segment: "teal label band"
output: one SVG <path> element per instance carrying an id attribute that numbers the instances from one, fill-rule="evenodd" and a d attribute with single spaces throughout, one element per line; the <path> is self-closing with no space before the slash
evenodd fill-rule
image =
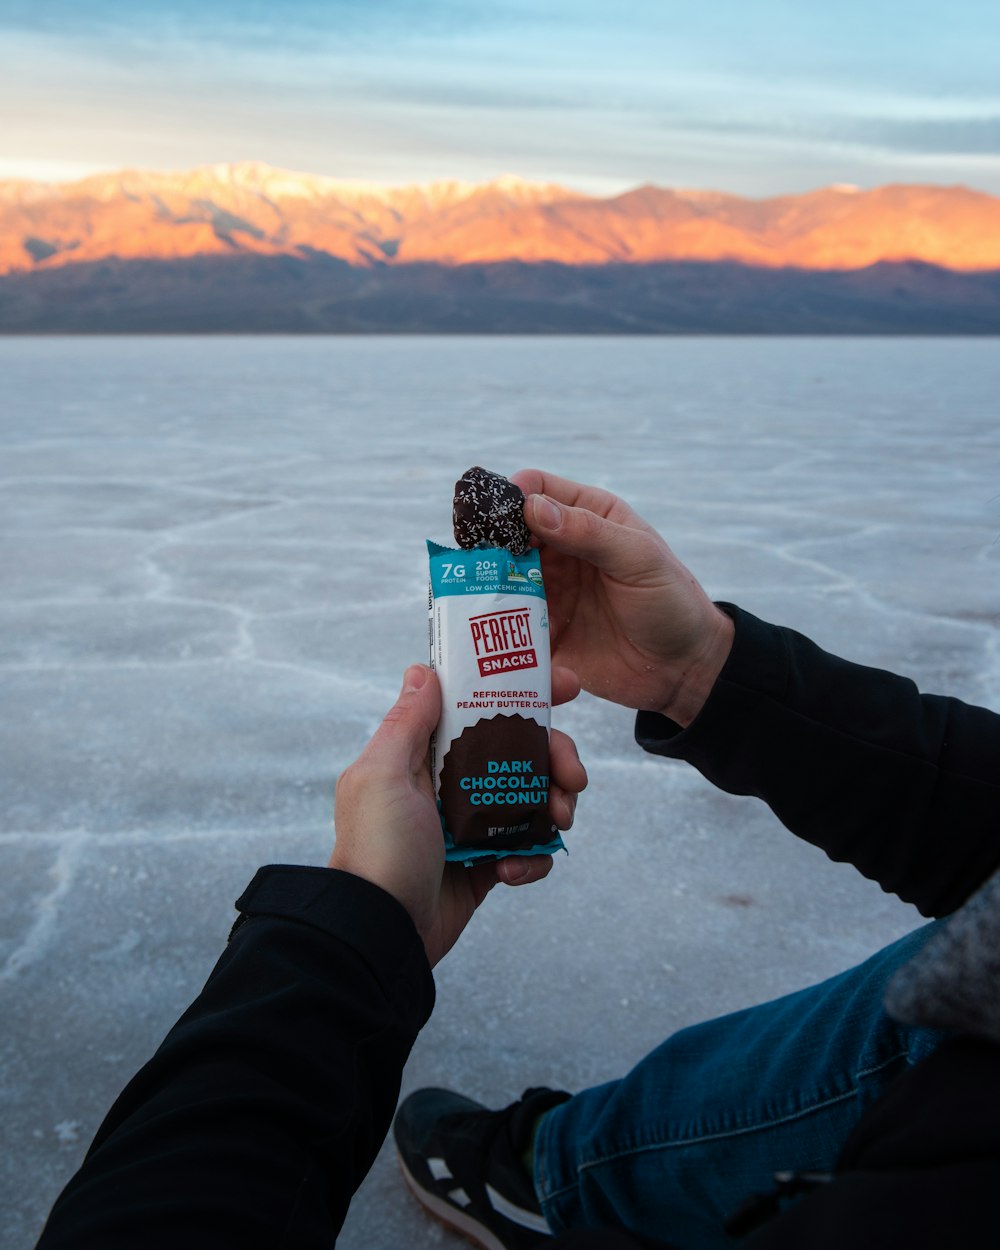
<path id="1" fill-rule="evenodd" d="M 479 547 L 469 550 L 447 548 L 428 540 L 427 545 L 430 561 L 431 588 L 434 597 L 500 593 L 545 598 L 539 552 L 536 548 L 517 556 L 502 548 Z"/>

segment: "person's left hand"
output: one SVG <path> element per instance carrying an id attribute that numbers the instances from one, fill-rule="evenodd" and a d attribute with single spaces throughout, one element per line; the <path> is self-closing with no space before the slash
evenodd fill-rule
<path id="1" fill-rule="evenodd" d="M 328 866 L 365 878 L 390 893 L 404 906 L 414 920 L 432 968 L 452 947 L 480 903 L 495 884 L 522 885 L 543 879 L 552 867 L 552 856 L 514 856 L 469 866 L 445 862 L 443 836 L 430 772 L 429 743 L 440 716 L 440 690 L 436 674 L 424 664 L 407 668 L 399 697 L 358 759 L 340 774 L 336 787 L 335 810 L 336 843 Z M 578 793 L 587 786 L 587 777 L 571 738 L 557 730 L 550 731 L 550 815 L 560 831 L 571 827 Z M 565 702 L 579 694 L 580 684 L 570 670 L 556 667 L 552 671 L 553 704 Z"/>

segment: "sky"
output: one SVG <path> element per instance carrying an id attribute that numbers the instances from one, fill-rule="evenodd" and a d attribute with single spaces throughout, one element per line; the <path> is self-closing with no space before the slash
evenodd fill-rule
<path id="1" fill-rule="evenodd" d="M 510 173 L 599 195 L 643 184 L 720 190 L 760 197 L 846 183 L 867 187 L 893 182 L 963 184 L 1000 195 L 1000 0 L 566 0 L 157 0 L 0 0 L 0 176 L 62 181 L 118 168 L 177 169 L 251 159 L 287 169 L 395 185 L 449 178 L 478 181 Z"/>

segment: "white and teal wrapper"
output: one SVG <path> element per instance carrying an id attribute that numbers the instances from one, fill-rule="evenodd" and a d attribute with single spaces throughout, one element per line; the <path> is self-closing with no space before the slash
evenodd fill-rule
<path id="1" fill-rule="evenodd" d="M 565 848 L 548 812 L 548 737 L 551 713 L 550 635 L 539 555 L 535 549 L 516 557 L 503 548 L 450 549 L 429 541 L 430 581 L 429 610 L 430 662 L 438 675 L 442 694 L 442 717 L 432 740 L 432 767 L 448 859 L 462 862 L 516 855 L 548 853 Z"/>

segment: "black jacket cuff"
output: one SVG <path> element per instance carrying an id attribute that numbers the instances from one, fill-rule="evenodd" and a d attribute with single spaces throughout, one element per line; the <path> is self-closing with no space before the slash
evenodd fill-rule
<path id="1" fill-rule="evenodd" d="M 720 602 L 715 605 L 733 619 L 735 627 L 733 647 L 707 700 L 696 718 L 686 729 L 662 714 L 638 711 L 635 726 L 635 740 L 645 751 L 665 757 L 688 760 L 701 754 L 702 745 L 717 752 L 752 706 L 762 698 L 781 698 L 786 687 L 788 674 L 787 647 L 780 628 L 763 621 L 733 604 Z"/>

